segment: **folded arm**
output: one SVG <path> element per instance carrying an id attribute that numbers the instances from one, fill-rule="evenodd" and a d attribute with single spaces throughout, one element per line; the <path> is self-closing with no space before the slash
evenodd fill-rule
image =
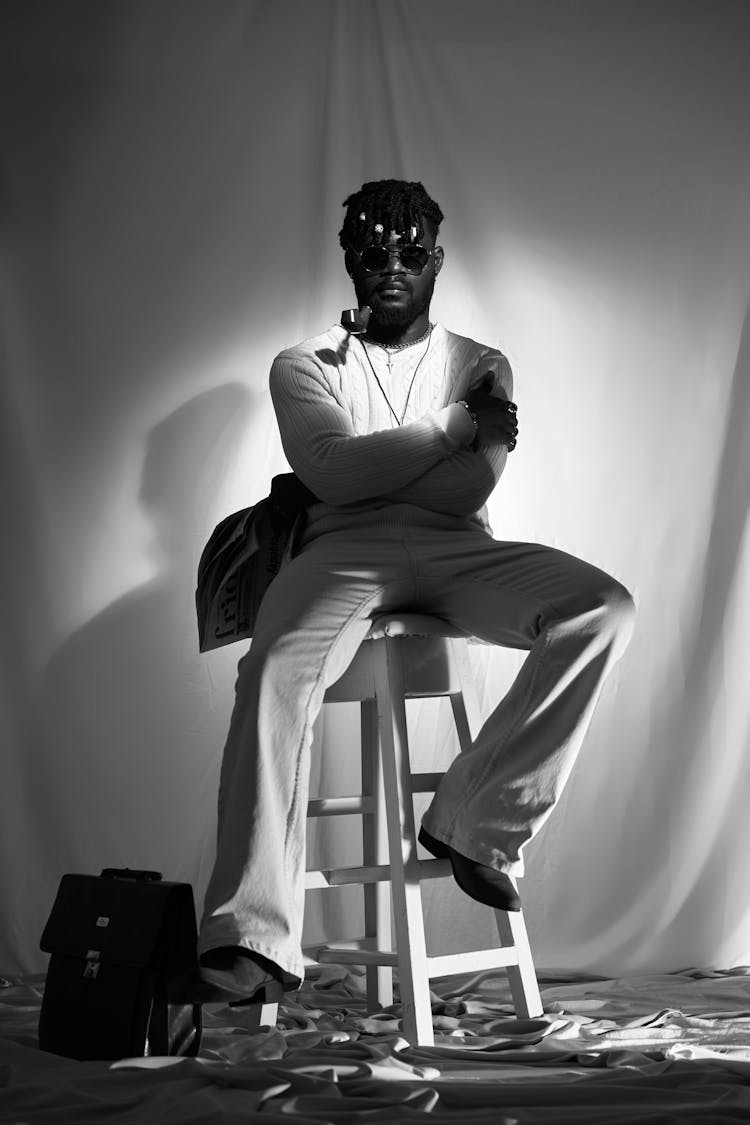
<path id="1" fill-rule="evenodd" d="M 452 460 L 459 450 L 466 449 L 473 436 L 472 421 L 463 407 L 452 404 L 399 428 L 362 435 L 355 435 L 350 414 L 336 399 L 316 365 L 284 353 L 274 361 L 271 372 L 270 387 L 285 453 L 294 472 L 323 501 L 337 507 L 395 493 L 417 480 L 434 467 Z"/>
<path id="2" fill-rule="evenodd" d="M 459 515 L 470 515 L 482 508 L 499 481 L 506 464 L 508 452 L 506 445 L 496 444 L 462 449 L 449 458 L 433 466 L 419 477 L 401 488 L 387 493 L 385 498 L 393 502 L 411 503 L 441 513 Z M 487 389 L 492 396 L 507 401 L 511 401 L 513 389 L 512 371 L 506 357 L 498 353 L 483 358 L 467 387 L 460 391 L 461 395 L 468 396 L 492 374 L 492 383 Z"/>
<path id="3" fill-rule="evenodd" d="M 394 503 L 408 503 L 440 513 L 456 515 L 472 515 L 483 507 L 500 479 L 507 457 L 507 450 L 500 446 L 482 447 L 475 451 L 470 449 L 459 451 L 448 460 L 435 465 L 416 480 L 402 488 L 386 494 L 384 498 Z"/>

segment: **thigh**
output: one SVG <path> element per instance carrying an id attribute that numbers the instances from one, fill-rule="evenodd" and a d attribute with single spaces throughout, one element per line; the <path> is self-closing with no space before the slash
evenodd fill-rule
<path id="1" fill-rule="evenodd" d="M 529 648 L 545 625 L 555 621 L 573 617 L 614 600 L 630 600 L 627 591 L 606 572 L 570 554 L 541 544 L 495 540 L 479 532 L 426 541 L 415 550 L 420 593 L 433 610 L 479 638 L 497 644 L 520 648 Z"/>
<path id="2" fill-rule="evenodd" d="M 270 653 L 291 667 L 309 666 L 313 668 L 327 667 L 325 679 L 329 682 L 344 670 L 369 628 L 371 615 L 378 610 L 405 603 L 413 593 L 414 584 L 410 557 L 401 539 L 331 534 L 314 541 L 284 567 L 269 586 L 261 604 L 249 653 L 251 664 L 266 660 Z"/>

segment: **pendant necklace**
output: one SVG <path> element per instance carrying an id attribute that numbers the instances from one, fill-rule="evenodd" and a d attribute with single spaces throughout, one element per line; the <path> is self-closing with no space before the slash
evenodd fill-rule
<path id="1" fill-rule="evenodd" d="M 392 353 L 413 346 L 426 338 L 428 343 L 416 366 L 410 382 L 403 410 L 400 418 L 394 409 L 376 372 L 363 338 L 361 339 L 362 347 L 375 380 L 397 425 L 403 424 L 415 379 L 421 365 L 429 349 L 434 325 L 430 324 L 428 330 L 416 340 L 402 344 L 390 346 L 379 344 L 375 341 L 370 341 L 386 351 L 388 370 L 390 376 L 392 367 Z"/>

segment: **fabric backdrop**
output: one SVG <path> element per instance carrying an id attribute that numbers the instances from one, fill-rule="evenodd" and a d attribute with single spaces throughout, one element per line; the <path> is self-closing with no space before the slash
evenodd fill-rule
<path id="1" fill-rule="evenodd" d="M 265 495 L 272 474 L 286 468 L 266 387 L 275 352 L 332 324 L 353 300 L 337 243 L 344 197 L 367 179 L 395 176 L 423 180 L 447 214 L 441 240 L 447 252 L 432 311 L 446 326 L 506 351 L 514 366 L 521 438 L 489 507 L 496 537 L 542 541 L 578 554 L 614 574 L 634 592 L 640 614 L 631 648 L 608 683 L 579 763 L 557 812 L 528 850 L 523 895 L 538 965 L 619 973 L 747 963 L 750 953 L 747 636 L 750 625 L 750 329 L 750 151 L 747 144 L 750 6 L 741 0 L 263 0 L 3 0 L 1 33 L 2 563 L 0 826 L 0 972 L 40 970 L 39 936 L 63 872 L 146 866 L 193 883 L 199 906 L 212 860 L 217 776 L 241 646 L 200 657 L 192 603 L 196 562 L 210 529 L 224 515 Z M 313 787 L 341 793 L 356 788 L 355 711 L 327 708 L 313 770 Z M 442 950 L 492 938 L 491 917 L 450 886 L 439 895 L 427 894 L 431 944 Z M 308 895 L 307 936 L 353 936 L 358 927 L 358 891 Z M 446 709 L 423 703 L 412 712 L 418 765 L 446 762 L 451 751 Z M 487 707 L 504 692 L 522 654 L 478 648 L 472 655 Z M 310 863 L 354 860 L 355 825 L 346 817 L 311 839 Z"/>

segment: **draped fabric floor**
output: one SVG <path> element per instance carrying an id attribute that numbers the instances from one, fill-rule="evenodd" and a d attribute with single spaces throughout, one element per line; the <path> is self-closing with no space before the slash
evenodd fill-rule
<path id="1" fill-rule="evenodd" d="M 76 1062 L 38 1051 L 36 1029 L 43 984 L 41 975 L 6 981 L 0 993 L 0 1122 L 21 1125 L 86 1125 L 116 1120 L 120 1125 L 263 1122 L 338 1123 L 380 1122 L 535 1123 L 670 1125 L 687 1121 L 720 1122 L 750 1121 L 750 968 L 682 972 L 615 979 L 547 974 L 540 977 L 545 1016 L 522 1022 L 515 1018 L 504 973 L 445 978 L 432 983 L 436 1044 L 433 1048 L 410 1048 L 398 1030 L 398 1006 L 374 1016 L 366 1015 L 361 977 L 335 965 L 313 970 L 299 993 L 287 997 L 275 1029 L 252 1029 L 247 1014 L 221 1006 L 208 1007 L 200 1057 L 194 1060 L 132 1059 L 115 1062 Z"/>

